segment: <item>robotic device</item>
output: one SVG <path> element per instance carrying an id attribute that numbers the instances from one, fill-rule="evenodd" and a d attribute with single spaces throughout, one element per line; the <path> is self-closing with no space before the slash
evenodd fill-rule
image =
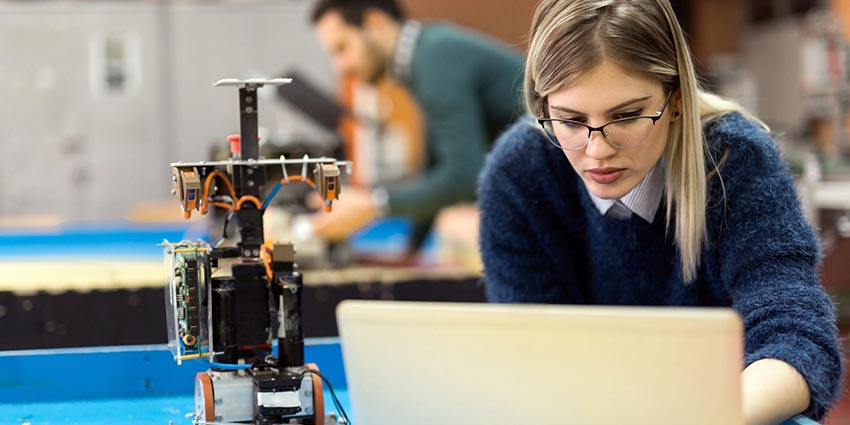
<path id="1" fill-rule="evenodd" d="M 301 300 L 302 278 L 294 262 L 295 248 L 290 244 L 267 243 L 263 236 L 263 213 L 281 185 L 296 182 L 308 183 L 322 198 L 327 212 L 340 194 L 340 165 L 350 171 L 351 163 L 330 158 L 258 159 L 257 90 L 266 85 L 285 85 L 290 79 L 266 80 L 220 80 L 214 86 L 236 86 L 239 90 L 241 135 L 230 137 L 232 158 L 225 161 L 172 163 L 173 194 L 179 198 L 186 219 L 194 209 L 205 215 L 211 205 L 229 210 L 224 226 L 235 217 L 239 234 L 237 246 L 211 245 L 203 241 L 174 243 L 163 241 L 164 255 L 169 276 L 166 293 L 169 345 L 178 364 L 190 359 L 204 359 L 210 362 L 210 370 L 198 374 L 195 383 L 195 423 L 313 424 L 324 425 L 323 376 L 315 365 L 305 364 L 301 320 Z M 270 166 L 281 166 L 284 175 L 262 203 L 260 191 L 266 184 L 266 169 Z M 286 166 L 300 166 L 302 174 L 289 176 Z M 273 339 L 277 342 L 279 356 L 273 356 Z M 308 168 L 312 168 L 312 180 L 308 175 Z"/>

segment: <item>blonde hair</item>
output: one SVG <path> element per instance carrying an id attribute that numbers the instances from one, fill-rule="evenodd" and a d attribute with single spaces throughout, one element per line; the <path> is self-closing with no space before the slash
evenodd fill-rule
<path id="1" fill-rule="evenodd" d="M 709 156 L 714 174 L 718 168 L 706 149 L 703 139 L 703 127 L 708 121 L 734 111 L 753 119 L 740 105 L 703 90 L 696 76 L 693 60 L 683 31 L 668 0 L 543 0 L 536 8 L 532 22 L 524 85 L 526 107 L 531 114 L 538 116 L 549 114 L 545 107 L 547 96 L 572 84 L 607 59 L 631 71 L 660 82 L 666 93 L 679 89 L 680 97 L 678 108 L 682 117 L 671 123 L 665 150 L 667 226 L 675 213 L 675 238 L 680 254 L 683 280 L 687 283 L 695 280 L 706 239 L 706 189 L 707 181 L 705 157 Z"/>

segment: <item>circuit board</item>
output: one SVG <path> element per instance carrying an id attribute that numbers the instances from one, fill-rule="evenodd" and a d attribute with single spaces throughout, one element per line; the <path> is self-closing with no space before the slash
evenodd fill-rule
<path id="1" fill-rule="evenodd" d="M 202 302 L 209 268 L 207 252 L 209 248 L 205 242 L 182 242 L 175 244 L 164 241 L 164 257 L 170 278 L 166 290 L 166 297 L 169 345 L 178 363 L 182 360 L 204 357 L 208 351 L 206 333 L 202 326 L 202 316 L 206 310 Z"/>

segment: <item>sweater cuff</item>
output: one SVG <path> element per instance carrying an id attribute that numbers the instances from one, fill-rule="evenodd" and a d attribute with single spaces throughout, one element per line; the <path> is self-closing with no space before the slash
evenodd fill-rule
<path id="1" fill-rule="evenodd" d="M 773 343 L 763 346 L 753 353 L 745 355 L 745 367 L 759 360 L 766 359 L 775 359 L 780 360 L 794 367 L 804 378 L 809 388 L 810 394 L 810 402 L 808 408 L 801 414 L 817 421 L 822 420 L 837 398 L 839 389 L 835 384 L 840 380 L 833 376 L 829 368 L 830 361 L 829 356 L 816 354 L 812 357 L 812 353 L 820 353 L 820 349 L 811 342 L 803 338 L 793 337 L 796 341 Z"/>

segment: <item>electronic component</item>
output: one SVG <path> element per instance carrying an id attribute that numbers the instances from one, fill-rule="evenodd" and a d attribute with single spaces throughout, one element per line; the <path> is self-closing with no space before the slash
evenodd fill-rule
<path id="1" fill-rule="evenodd" d="M 315 173 L 318 186 L 319 193 L 325 202 L 326 208 L 329 212 L 332 201 L 339 199 L 339 195 L 341 191 L 339 179 L 340 173 L 339 168 L 333 163 L 322 163 L 316 165 L 316 169 Z"/>
<path id="2" fill-rule="evenodd" d="M 169 346 L 178 363 L 188 359 L 204 357 L 203 346 L 206 340 L 206 332 L 202 327 L 202 316 L 205 312 L 202 301 L 202 297 L 208 276 L 209 266 L 207 258 L 208 246 L 204 243 L 183 242 L 174 244 L 164 240 L 164 257 L 169 277 L 166 289 L 166 297 Z"/>
<path id="3" fill-rule="evenodd" d="M 201 182 L 196 167 L 172 167 L 172 181 L 173 183 L 172 194 L 176 195 L 180 201 L 184 213 L 184 217 L 189 218 L 192 210 L 197 210 L 200 206 L 200 200 L 202 195 Z"/>

